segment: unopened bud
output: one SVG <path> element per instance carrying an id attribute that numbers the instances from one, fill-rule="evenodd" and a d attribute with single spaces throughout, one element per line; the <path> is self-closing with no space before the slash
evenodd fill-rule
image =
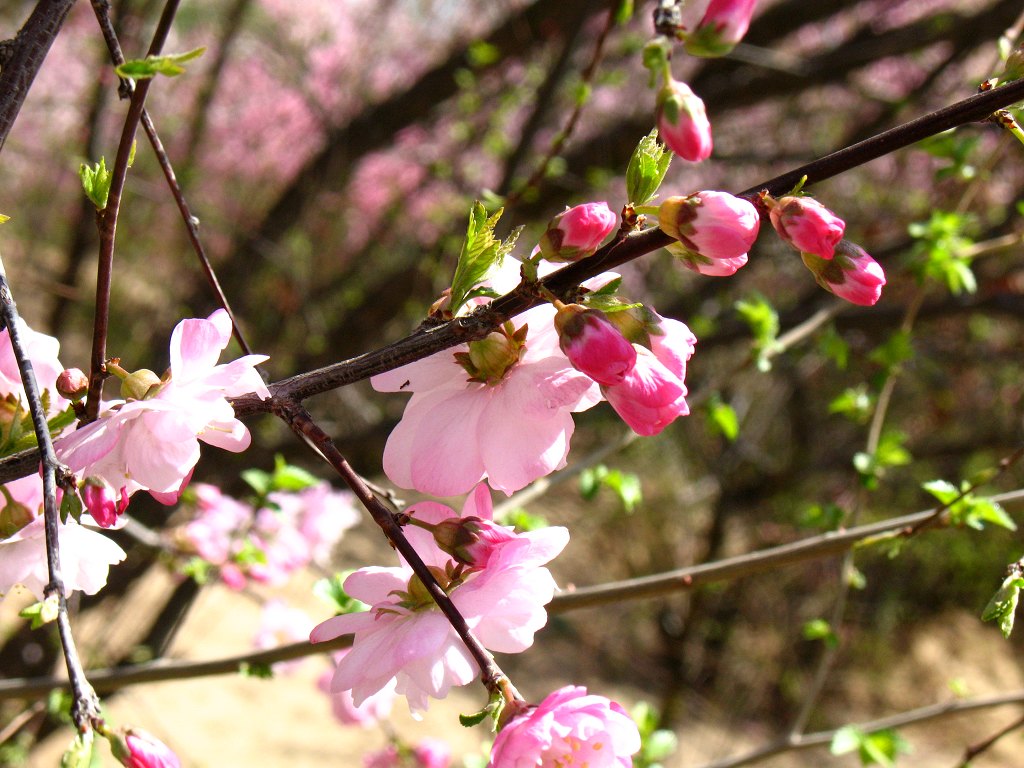
<path id="1" fill-rule="evenodd" d="M 632 370 L 636 360 L 636 352 L 633 346 L 609 320 L 605 313 L 576 304 L 561 307 L 556 315 L 554 323 L 559 335 L 560 347 L 575 368 L 601 384 L 612 385 L 621 383 L 628 372 Z"/>
<path id="2" fill-rule="evenodd" d="M 145 398 L 152 388 L 161 385 L 161 379 L 153 371 L 146 369 L 141 369 L 129 374 L 122 380 L 121 387 L 121 395 L 127 400 L 141 400 Z"/>
<path id="3" fill-rule="evenodd" d="M 129 728 L 107 735 L 113 755 L 121 764 L 130 768 L 180 768 L 181 764 L 179 758 L 168 746 L 151 734 L 141 729 Z"/>
<path id="4" fill-rule="evenodd" d="M 87 394 L 89 385 L 89 378 L 84 372 L 77 368 L 70 368 L 61 372 L 57 378 L 55 386 L 58 393 L 62 396 L 74 402 L 78 402 Z"/>
<path id="5" fill-rule="evenodd" d="M 554 262 L 572 262 L 592 255 L 618 224 L 618 216 L 612 212 L 606 202 L 581 204 L 567 209 L 553 218 L 540 240 L 539 247 L 544 259 Z"/>
<path id="6" fill-rule="evenodd" d="M 713 146 L 710 122 L 707 117 L 704 103 L 685 83 L 672 79 L 659 92 L 657 100 L 657 126 L 661 140 L 679 157 L 690 162 L 698 162 L 706 159 L 710 156 Z"/>

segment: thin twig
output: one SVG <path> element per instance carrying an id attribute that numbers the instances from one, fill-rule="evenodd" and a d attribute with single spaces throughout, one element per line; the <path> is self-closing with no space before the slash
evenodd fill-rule
<path id="1" fill-rule="evenodd" d="M 111 169 L 111 181 L 106 206 L 97 213 L 97 225 L 100 237 L 99 256 L 97 272 L 96 301 L 89 387 L 84 423 L 95 420 L 99 413 L 103 383 L 105 379 L 106 345 L 109 323 L 110 293 L 117 219 L 138 125 L 141 119 L 147 93 L 152 82 L 151 78 L 140 81 L 134 90 L 124 124 L 114 163 Z M 180 0 L 167 0 L 148 53 L 153 56 L 160 52 L 166 39 Z"/>
<path id="2" fill-rule="evenodd" d="M 831 556 L 888 533 L 902 531 L 933 514 L 935 510 L 927 510 L 847 530 L 824 533 L 796 542 L 717 561 L 650 576 L 567 590 L 557 594 L 547 608 L 550 615 L 566 613 L 574 610 L 632 600 L 659 597 L 715 583 L 722 583 L 787 566 Z M 344 637 L 317 645 L 301 642 L 268 650 L 201 662 L 164 660 L 106 670 L 90 670 L 89 675 L 97 689 L 104 692 L 144 682 L 177 680 L 236 672 L 241 663 L 266 664 L 308 656 L 350 645 L 350 637 Z M 0 700 L 40 697 L 67 684 L 57 677 L 0 680 Z M 991 500 L 1004 504 L 1024 501 L 1024 488 L 993 496 Z"/>
<path id="3" fill-rule="evenodd" d="M 100 717 L 99 701 L 86 676 L 75 646 L 68 614 L 64 583 L 61 569 L 59 536 L 60 522 L 56 500 L 56 478 L 58 471 L 64 476 L 66 472 L 55 455 L 43 405 L 32 365 L 21 342 L 17 308 L 9 285 L 3 263 L 0 258 L 0 312 L 8 330 L 10 343 L 18 366 L 37 441 L 37 452 L 42 464 L 42 476 L 45 536 L 49 581 L 44 590 L 47 599 L 55 598 L 57 602 L 57 626 L 73 695 L 72 718 L 79 732 L 87 732 Z"/>
<path id="4" fill-rule="evenodd" d="M 491 693 L 500 692 L 510 704 L 514 700 L 522 700 L 491 655 L 475 637 L 464 618 L 405 536 L 392 511 L 375 495 L 336 447 L 331 437 L 316 424 L 308 412 L 296 402 L 276 404 L 275 412 L 299 437 L 309 442 L 342 478 L 363 505 L 391 543 L 407 562 L 464 643 L 480 669 L 482 682 Z"/>
<path id="5" fill-rule="evenodd" d="M 150 143 L 184 223 L 189 241 L 200 262 L 200 266 L 220 305 L 227 312 L 232 324 L 233 334 L 245 354 L 251 354 L 252 350 L 243 335 L 233 311 L 205 250 L 198 232 L 199 220 L 191 211 L 174 171 L 173 166 L 148 112 L 144 108 L 141 115 L 142 127 Z M 109 17 L 109 3 L 105 0 L 93 0 L 92 5 L 115 67 L 124 63 L 125 59 L 115 31 Z M 134 93 L 136 87 L 126 80 L 124 86 L 128 94 Z"/>
<path id="6" fill-rule="evenodd" d="M 1001 729 L 991 736 L 973 745 L 969 745 L 965 750 L 963 758 L 955 768 L 968 768 L 971 762 L 981 754 L 988 750 L 993 746 L 1001 739 L 1014 731 L 1024 727 L 1024 714 L 1020 717 Z"/>

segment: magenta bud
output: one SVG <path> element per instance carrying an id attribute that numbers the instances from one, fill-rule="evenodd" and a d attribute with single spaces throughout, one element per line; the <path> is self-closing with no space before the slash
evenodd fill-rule
<path id="1" fill-rule="evenodd" d="M 833 258 L 829 260 L 823 259 L 813 254 L 803 253 L 802 258 L 805 265 L 810 269 L 819 285 L 842 299 L 861 306 L 873 306 L 880 299 L 882 288 L 886 282 L 884 271 L 880 265 L 858 245 L 844 239 L 836 245 Z"/>
<path id="2" fill-rule="evenodd" d="M 608 206 L 606 202 L 581 204 L 567 209 L 552 219 L 540 241 L 539 246 L 544 259 L 554 262 L 572 262 L 592 255 L 619 223 L 619 218 Z"/>
<path id="3" fill-rule="evenodd" d="M 803 253 L 809 253 L 824 259 L 831 259 L 836 246 L 842 238 L 845 230 L 845 222 L 818 201 L 808 197 L 786 196 L 775 202 L 765 198 L 770 207 L 770 218 L 776 231 L 782 239 Z"/>
<path id="4" fill-rule="evenodd" d="M 711 128 L 703 101 L 683 82 L 672 80 L 660 90 L 657 100 L 657 127 L 661 140 L 677 155 L 688 162 L 698 162 L 706 159 L 710 156 L 713 146 Z"/>
<path id="5" fill-rule="evenodd" d="M 621 383 L 636 362 L 636 351 L 633 346 L 603 312 L 576 304 L 561 307 L 556 315 L 554 323 L 559 335 L 560 347 L 575 368 L 601 384 L 611 385 Z"/>
<path id="6" fill-rule="evenodd" d="M 181 764 L 176 754 L 165 744 L 151 734 L 141 729 L 129 728 L 107 736 L 114 756 L 121 764 L 130 768 L 180 768 Z"/>

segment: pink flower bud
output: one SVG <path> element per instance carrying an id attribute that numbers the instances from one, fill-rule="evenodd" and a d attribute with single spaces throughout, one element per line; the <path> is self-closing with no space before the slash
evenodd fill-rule
<path id="1" fill-rule="evenodd" d="M 118 515 L 122 514 L 128 507 L 129 498 L 125 487 L 120 488 L 120 499 L 112 487 L 104 479 L 94 476 L 90 476 L 85 479 L 81 491 L 82 499 L 91 516 L 100 527 L 108 528 L 116 523 Z"/>
<path id="2" fill-rule="evenodd" d="M 129 768 L 180 768 L 181 764 L 176 754 L 162 742 L 152 735 L 140 729 L 130 728 L 119 734 L 108 736 L 114 757 L 123 765 Z"/>
<path id="3" fill-rule="evenodd" d="M 575 304 L 562 307 L 556 315 L 554 323 L 559 335 L 560 347 L 575 368 L 601 384 L 610 385 L 621 383 L 626 374 L 635 364 L 636 352 L 633 346 L 602 312 Z"/>
<path id="4" fill-rule="evenodd" d="M 747 32 L 753 13 L 756 0 L 711 0 L 701 21 L 693 33 L 686 39 L 685 50 L 692 55 L 710 57 L 716 57 L 728 54 Z"/>
<path id="5" fill-rule="evenodd" d="M 436 543 L 441 550 L 451 555 L 459 562 L 476 569 L 486 568 L 491 556 L 495 550 L 503 544 L 518 538 L 511 529 L 475 516 L 464 517 L 454 517 L 446 519 L 434 525 L 432 532 Z"/>
<path id="6" fill-rule="evenodd" d="M 56 380 L 56 390 L 62 396 L 68 399 L 76 402 L 82 399 L 87 393 L 89 385 L 89 378 L 82 370 L 75 368 L 63 370 Z"/>
<path id="7" fill-rule="evenodd" d="M 413 757 L 420 768 L 448 768 L 451 761 L 451 747 L 445 742 L 439 739 L 423 738 L 412 750 Z"/>
<path id="8" fill-rule="evenodd" d="M 583 204 L 567 209 L 552 219 L 539 243 L 540 250 L 546 260 L 556 262 L 571 262 L 592 255 L 619 223 L 619 217 L 613 213 L 605 202 Z"/>
<path id="9" fill-rule="evenodd" d="M 672 243 L 665 248 L 673 254 L 682 265 L 693 271 L 706 276 L 731 276 L 748 262 L 747 254 L 725 259 L 714 259 L 692 251 L 688 249 L 680 243 Z"/>
<path id="10" fill-rule="evenodd" d="M 819 285 L 837 296 L 857 305 L 872 306 L 880 299 L 882 287 L 887 282 L 882 267 L 858 245 L 844 239 L 836 245 L 833 259 L 829 260 L 823 259 L 813 254 L 802 253 L 804 264 L 812 271 Z"/>
<path id="11" fill-rule="evenodd" d="M 639 435 L 650 436 L 658 434 L 679 416 L 688 414 L 689 410 L 685 398 L 687 391 L 683 381 L 678 377 L 650 351 L 638 346 L 636 363 L 620 384 L 601 387 L 602 391 L 609 403 L 623 420 Z"/>
<path id="12" fill-rule="evenodd" d="M 637 726 L 619 704 L 601 696 L 589 695 L 584 687 L 567 686 L 547 696 L 537 707 L 529 707 L 515 713 L 504 725 L 494 741 L 488 768 L 503 768 L 507 766 L 560 765 L 623 766 L 632 765 L 631 756 L 641 748 L 641 741 Z"/>
<path id="13" fill-rule="evenodd" d="M 747 254 L 757 237 L 760 225 L 760 218 L 755 207 L 748 201 L 725 192 L 713 191 L 702 191 L 686 196 L 674 196 L 666 199 L 659 208 L 659 226 L 665 233 L 679 241 L 683 248 L 705 258 L 693 261 L 736 259 Z"/>
<path id="14" fill-rule="evenodd" d="M 672 80 L 660 90 L 657 101 L 657 126 L 661 140 L 677 155 L 688 162 L 698 162 L 708 158 L 712 150 L 711 126 L 707 116 L 703 101 L 683 82 Z"/>
<path id="15" fill-rule="evenodd" d="M 809 253 L 824 259 L 832 259 L 836 244 L 842 239 L 845 228 L 845 222 L 816 200 L 806 197 L 786 196 L 777 201 L 773 206 L 769 200 L 771 221 L 780 237 L 803 253 Z"/>

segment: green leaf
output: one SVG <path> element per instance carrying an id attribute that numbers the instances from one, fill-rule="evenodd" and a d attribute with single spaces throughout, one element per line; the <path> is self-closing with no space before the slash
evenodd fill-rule
<path id="1" fill-rule="evenodd" d="M 857 727 L 848 725 L 838 729 L 834 735 L 830 745 L 830 750 L 833 755 L 840 755 L 848 753 L 858 749 L 861 741 L 862 733 Z"/>
<path id="2" fill-rule="evenodd" d="M 604 465 L 598 465 L 585 469 L 580 476 L 580 492 L 584 499 L 593 500 L 603 485 L 613 491 L 619 499 L 626 513 L 631 514 L 642 500 L 642 486 L 639 476 L 633 473 L 609 469 Z"/>
<path id="3" fill-rule="evenodd" d="M 984 610 L 981 617 L 983 621 L 997 621 L 1004 638 L 1009 639 L 1013 629 L 1016 609 L 1018 604 L 1020 591 L 1024 584 L 1024 576 L 1019 562 L 1011 566 L 1009 575 L 1005 578 L 1000 587 L 989 601 Z"/>
<path id="4" fill-rule="evenodd" d="M 914 271 L 920 281 L 932 280 L 944 283 L 952 294 L 973 293 L 977 291 L 977 281 L 970 267 L 972 258 L 970 248 L 975 244 L 970 234 L 976 227 L 975 220 L 968 215 L 937 210 L 932 212 L 930 219 L 925 222 L 915 222 L 908 226 L 908 231 L 917 241 L 911 251 Z"/>
<path id="5" fill-rule="evenodd" d="M 271 478 L 270 491 L 282 491 L 297 492 L 318 485 L 321 481 L 317 477 L 306 470 L 296 466 L 289 465 L 281 455 L 276 455 L 275 460 L 275 468 Z"/>
<path id="6" fill-rule="evenodd" d="M 451 288 L 450 311 L 454 316 L 467 300 L 470 292 L 484 281 L 492 267 L 500 264 L 502 260 L 512 249 L 523 227 L 517 227 L 505 241 L 498 241 L 494 235 L 494 229 L 502 214 L 503 208 L 496 211 L 490 218 L 481 202 L 477 201 L 471 210 L 466 235 L 460 253 Z"/>
<path id="7" fill-rule="evenodd" d="M 959 488 L 948 481 L 938 479 L 922 483 L 921 488 L 940 501 L 942 505 L 948 505 L 951 524 L 958 526 L 964 526 L 983 531 L 986 522 L 1014 531 L 1017 527 L 1013 519 L 999 504 L 987 497 L 974 495 L 966 490 L 972 486 L 967 481 L 963 481 Z M 962 498 L 956 499 L 962 494 Z"/>
<path id="8" fill-rule="evenodd" d="M 869 359 L 873 362 L 885 368 L 887 372 L 894 372 L 903 362 L 913 358 L 914 352 L 909 332 L 900 331 L 893 334 L 881 345 L 871 352 Z"/>
<path id="9" fill-rule="evenodd" d="M 370 606 L 346 594 L 343 585 L 345 580 L 353 571 L 345 571 L 326 578 L 320 579 L 314 583 L 312 590 L 314 595 L 330 606 L 337 615 L 342 615 L 367 611 Z"/>
<path id="10" fill-rule="evenodd" d="M 78 733 L 61 757 L 60 768 L 90 768 L 94 755 L 94 731 L 90 729 L 82 733 Z"/>
<path id="11" fill-rule="evenodd" d="M 862 384 L 855 387 L 849 388 L 829 403 L 829 413 L 844 415 L 856 423 L 866 423 L 873 411 L 875 400 L 874 396 L 867 391 L 867 387 Z"/>
<path id="12" fill-rule="evenodd" d="M 19 612 L 20 617 L 30 621 L 30 627 L 34 630 L 42 626 L 55 620 L 58 616 L 59 604 L 57 595 L 54 594 L 47 597 L 43 600 L 32 604 L 26 607 Z"/>
<path id="13" fill-rule="evenodd" d="M 737 415 L 732 406 L 722 401 L 716 393 L 711 399 L 708 408 L 708 422 L 711 427 L 731 442 L 737 439 L 739 431 L 739 423 Z"/>
<path id="14" fill-rule="evenodd" d="M 838 505 L 830 503 L 822 505 L 814 504 L 804 510 L 798 520 L 799 524 L 804 527 L 820 528 L 827 530 L 836 530 L 845 518 L 845 511 Z"/>
<path id="15" fill-rule="evenodd" d="M 847 366 L 849 357 L 849 346 L 845 340 L 840 336 L 833 325 L 829 325 L 820 336 L 818 342 L 818 348 L 821 353 L 833 361 L 840 370 L 845 370 Z"/>
<path id="16" fill-rule="evenodd" d="M 548 527 L 550 524 L 547 519 L 540 515 L 533 514 L 521 508 L 516 508 L 500 516 L 500 524 L 505 525 L 513 526 L 518 533 L 526 532 Z"/>
<path id="17" fill-rule="evenodd" d="M 272 475 L 264 471 L 256 469 L 249 469 L 241 472 L 241 479 L 248 484 L 260 498 L 265 496 L 272 490 Z"/>
<path id="18" fill-rule="evenodd" d="M 464 727 L 473 727 L 480 724 L 488 717 L 489 713 L 486 708 L 468 715 L 459 713 L 459 722 Z"/>
<path id="19" fill-rule="evenodd" d="M 69 518 L 79 522 L 83 513 L 84 509 L 80 495 L 76 492 L 65 492 L 62 497 L 59 511 L 61 522 L 65 525 Z"/>
<path id="20" fill-rule="evenodd" d="M 883 433 L 874 454 L 859 452 L 854 456 L 853 465 L 861 476 L 861 481 L 867 489 L 876 489 L 879 479 L 885 476 L 887 469 L 897 466 L 902 466 L 910 463 L 912 456 L 907 449 L 903 447 L 903 443 L 906 439 L 906 434 L 894 430 Z"/>
<path id="21" fill-rule="evenodd" d="M 780 327 L 778 313 L 771 304 L 764 296 L 755 293 L 748 299 L 737 301 L 734 306 L 741 318 L 746 322 L 754 337 L 754 348 L 758 370 L 765 372 L 771 369 L 770 355 L 774 352 Z"/>
<path id="22" fill-rule="evenodd" d="M 152 78 L 158 75 L 171 76 L 176 76 L 183 73 L 185 69 L 182 65 L 201 56 L 205 51 L 205 47 L 200 47 L 181 54 L 153 55 L 148 56 L 144 59 L 136 59 L 127 61 L 115 68 L 119 77 L 138 80 Z"/>
<path id="23" fill-rule="evenodd" d="M 881 765 L 890 768 L 895 765 L 895 760 L 899 755 L 910 751 L 909 745 L 896 731 L 889 729 L 866 733 L 855 726 L 845 726 L 836 731 L 830 746 L 832 754 L 839 755 L 857 751 L 862 765 Z"/>
<path id="24" fill-rule="evenodd" d="M 501 58 L 501 52 L 498 47 L 485 41 L 476 41 L 469 45 L 466 53 L 468 61 L 473 68 L 478 68 L 490 65 L 495 63 Z"/>
<path id="25" fill-rule="evenodd" d="M 828 622 L 826 620 L 818 618 L 805 623 L 802 628 L 802 636 L 808 640 L 819 640 L 824 642 L 827 647 L 832 648 L 837 647 L 839 643 L 838 638 Z"/>
<path id="26" fill-rule="evenodd" d="M 100 161 L 92 166 L 82 163 L 79 168 L 79 174 L 83 188 L 87 197 L 99 211 L 106 207 L 112 178 L 112 173 L 106 168 L 105 158 L 101 157 Z"/>
<path id="27" fill-rule="evenodd" d="M 607 314 L 643 307 L 643 303 L 628 302 L 624 299 L 618 296 L 612 296 L 600 293 L 587 294 L 582 303 L 588 307 L 599 310 Z"/>
<path id="28" fill-rule="evenodd" d="M 658 132 L 656 128 L 640 140 L 629 161 L 626 172 L 627 198 L 634 207 L 644 205 L 654 198 L 664 179 L 672 159 L 672 152 L 668 151 L 658 140 Z"/>

